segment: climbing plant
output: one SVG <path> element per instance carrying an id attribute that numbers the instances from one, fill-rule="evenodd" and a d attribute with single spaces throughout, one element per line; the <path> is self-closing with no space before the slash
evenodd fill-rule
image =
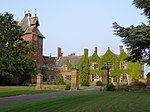
<path id="1" fill-rule="evenodd" d="M 105 66 L 105 64 L 110 63 L 112 63 L 113 67 L 112 70 L 111 68 L 109 74 L 112 78 L 113 76 L 117 77 L 117 82 L 119 85 L 121 74 L 128 74 L 131 78 L 132 76 L 132 80 L 138 80 L 140 72 L 141 68 L 140 70 L 141 63 L 137 61 L 138 62 L 134 62 L 128 61 L 127 60 L 128 55 L 124 52 L 124 50 L 119 54 L 121 55 L 117 55 L 113 53 L 110 49 L 109 47 L 108 49 L 104 55 L 100 58 L 97 54 L 97 52 L 93 52 L 95 53 L 90 57 L 88 59 L 88 50 L 86 49 L 84 50 L 84 54 L 79 61 L 77 66 L 79 70 L 79 82 L 81 85 L 85 85 L 89 84 L 89 74 L 96 74 L 100 76 L 102 76 L 101 72 L 101 68 Z M 89 66 L 93 65 L 91 64 L 93 63 L 97 63 L 98 65 L 98 69 L 95 70 L 89 69 Z M 127 65 L 127 68 L 123 69 L 120 68 L 120 63 L 121 61 L 125 61 Z"/>
<path id="2" fill-rule="evenodd" d="M 114 69 L 110 70 L 110 76 L 116 76 L 117 78 L 117 83 L 121 82 L 120 81 L 120 78 L 121 74 L 125 74 L 123 73 L 127 74 L 132 77 L 133 80 L 137 80 L 140 72 L 140 62 L 135 62 L 127 61 L 127 59 L 128 55 L 124 52 L 124 50 L 121 52 L 119 56 L 115 55 L 108 47 L 108 49 L 104 55 L 103 55 L 101 59 L 102 59 L 103 66 L 106 62 L 107 63 L 111 62 L 113 64 L 113 68 Z M 127 65 L 127 69 L 120 69 L 120 61 L 126 61 Z"/>
<path id="3" fill-rule="evenodd" d="M 109 47 L 108 49 L 104 55 L 102 57 L 102 63 L 103 67 L 106 63 L 112 63 L 113 67 L 114 68 L 110 69 L 110 76 L 117 76 L 118 74 L 117 75 L 118 71 L 118 62 L 117 57 L 110 49 Z"/>
<path id="4" fill-rule="evenodd" d="M 88 53 L 88 49 L 84 49 L 84 56 L 83 54 L 77 65 L 79 70 L 79 83 L 83 86 L 89 85 L 89 64 Z"/>
<path id="5" fill-rule="evenodd" d="M 97 52 L 94 52 L 92 56 L 89 58 L 90 65 L 91 67 L 93 63 L 97 63 L 98 65 L 98 69 L 95 70 L 91 69 L 90 70 L 90 74 L 98 74 L 96 75 L 101 76 L 101 69 L 103 65 L 102 66 L 102 61 L 98 55 L 97 56 Z"/>
<path id="6" fill-rule="evenodd" d="M 70 60 L 66 59 L 63 65 L 64 66 L 68 67 L 68 70 L 71 71 L 72 69 L 72 64 L 68 61 Z"/>

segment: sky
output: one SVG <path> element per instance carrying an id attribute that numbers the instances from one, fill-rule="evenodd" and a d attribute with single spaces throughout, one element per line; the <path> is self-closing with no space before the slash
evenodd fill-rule
<path id="1" fill-rule="evenodd" d="M 103 55 L 109 47 L 114 53 L 119 54 L 119 46 L 122 45 L 125 47 L 121 41 L 121 38 L 115 35 L 114 34 L 112 26 L 112 23 L 115 22 L 119 23 L 122 26 L 138 25 L 142 23 L 142 22 L 147 23 L 147 19 L 143 14 L 141 16 L 142 10 L 136 9 L 132 4 L 133 0 L 10 0 L 2 0 L 1 2 L 0 13 L 2 14 L 6 12 L 10 12 L 14 15 L 14 19 L 20 21 L 24 17 L 24 13 L 29 11 L 34 17 L 36 13 L 39 19 L 40 24 L 39 28 L 42 33 L 45 36 L 43 48 L 43 54 L 49 56 L 49 55 L 56 56 L 57 54 L 57 47 L 61 47 L 64 56 L 74 53 L 77 55 L 82 55 L 85 47 L 89 49 L 89 55 L 92 55 L 95 46 L 98 48 L 98 54 Z M 147 72 L 149 67 L 145 67 L 145 75 Z M 36 11 L 35 10 L 36 7 Z"/>

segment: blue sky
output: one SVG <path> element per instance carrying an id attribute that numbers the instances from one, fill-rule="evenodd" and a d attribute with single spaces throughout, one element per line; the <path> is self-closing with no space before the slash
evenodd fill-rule
<path id="1" fill-rule="evenodd" d="M 109 47 L 114 53 L 119 54 L 119 46 L 124 44 L 121 43 L 121 38 L 113 35 L 112 23 L 116 21 L 118 23 L 123 26 L 137 25 L 142 22 L 147 23 L 147 19 L 142 14 L 141 16 L 142 11 L 135 8 L 132 4 L 132 0 L 21 0 L 23 1 L 15 0 L 10 1 L 6 0 L 1 1 L 0 13 L 10 12 L 10 13 L 14 14 L 14 18 L 17 20 L 21 20 L 24 16 L 24 11 L 28 12 L 29 9 L 33 16 L 35 13 L 35 7 L 37 10 L 37 14 L 39 18 L 40 24 L 39 28 L 42 33 L 46 37 L 44 41 L 44 49 L 43 54 L 46 55 L 52 54 L 52 56 L 56 56 L 58 47 L 61 47 L 65 56 L 71 53 L 76 53 L 76 55 L 82 55 L 84 47 L 89 49 L 89 55 L 92 55 L 94 47 L 98 47 L 98 54 L 100 55 L 104 54 Z"/>

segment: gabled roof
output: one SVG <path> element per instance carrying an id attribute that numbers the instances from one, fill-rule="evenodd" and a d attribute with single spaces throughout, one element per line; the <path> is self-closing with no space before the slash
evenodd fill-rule
<path id="1" fill-rule="evenodd" d="M 43 58 L 43 67 L 51 67 L 49 68 L 53 67 L 56 67 L 56 57 L 47 56 L 43 56 L 42 60 Z"/>
<path id="2" fill-rule="evenodd" d="M 39 21 L 37 16 L 33 17 L 32 17 L 30 13 L 26 13 L 28 14 L 25 14 L 24 18 L 20 21 L 18 25 L 21 26 L 25 34 L 31 34 L 32 33 L 34 28 L 38 29 L 37 30 L 37 33 L 39 37 L 44 38 L 43 34 L 41 33 L 37 27 L 39 26 Z"/>
<path id="3" fill-rule="evenodd" d="M 63 57 L 62 57 L 56 61 L 56 65 L 57 67 L 61 67 L 66 60 L 69 60 L 69 62 L 72 66 L 76 66 L 78 64 L 79 60 L 81 57 L 82 56 L 65 56 Z"/>
<path id="4" fill-rule="evenodd" d="M 64 56 L 59 59 L 56 58 L 58 57 L 55 57 L 43 56 L 43 67 L 62 67 L 66 60 L 69 60 L 69 62 L 73 67 L 76 66 L 79 61 L 79 58 L 80 60 L 81 56 Z"/>

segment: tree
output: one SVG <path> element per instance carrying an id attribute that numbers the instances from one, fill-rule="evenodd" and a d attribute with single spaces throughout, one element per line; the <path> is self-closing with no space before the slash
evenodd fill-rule
<path id="1" fill-rule="evenodd" d="M 148 65 L 150 65 L 150 26 L 143 23 L 140 25 L 136 26 L 130 25 L 132 26 L 126 27 L 127 28 L 121 26 L 115 22 L 114 21 L 113 26 L 115 34 L 116 35 L 120 36 L 122 38 L 122 42 L 128 47 L 132 49 L 131 50 L 130 56 L 126 59 L 130 60 L 134 62 L 138 60 L 142 61 Z M 143 9 L 143 13 L 150 21 L 150 0 L 134 0 L 133 3 L 134 4 L 136 8 Z"/>
<path id="2" fill-rule="evenodd" d="M 19 84 L 23 84 L 28 80 L 35 74 L 37 70 L 36 68 L 36 64 L 33 60 L 32 57 L 33 51 L 33 47 L 28 45 L 28 42 L 24 40 L 21 37 L 23 34 L 24 33 L 21 28 L 13 18 L 13 15 L 9 13 L 5 13 L 0 15 L 0 55 L 0 85 L 7 85 L 12 83 Z M 13 82 L 12 79 L 14 79 L 19 80 Z"/>

